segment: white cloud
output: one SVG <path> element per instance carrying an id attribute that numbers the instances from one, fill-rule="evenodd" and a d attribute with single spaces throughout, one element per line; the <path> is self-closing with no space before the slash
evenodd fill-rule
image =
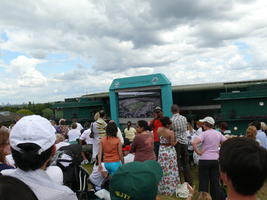
<path id="1" fill-rule="evenodd" d="M 142 75 L 152 73 L 165 73 L 174 84 L 197 83 L 220 81 L 230 81 L 250 79 L 266 78 L 265 71 L 267 60 L 266 54 L 267 42 L 266 2 L 258 0 L 253 1 L 245 0 L 228 1 L 224 0 L 216 2 L 209 0 L 201 0 L 197 1 L 189 0 L 168 0 L 164 1 L 156 0 L 131 0 L 122 2 L 118 0 L 111 1 L 103 0 L 96 1 L 90 0 L 69 0 L 61 1 L 43 0 L 37 1 L 31 0 L 15 1 L 1 0 L 0 5 L 0 34 L 4 32 L 9 40 L 0 40 L 1 51 L 17 52 L 22 53 L 10 62 L 1 57 L 0 66 L 6 70 L 5 75 L 0 75 L 3 80 L 11 82 L 12 92 L 6 90 L 5 94 L 16 95 L 19 101 L 29 98 L 37 99 L 41 101 L 81 95 L 86 90 L 92 92 L 107 90 L 112 80 L 118 77 Z M 86 63 L 74 63 L 66 70 L 62 69 L 60 73 L 44 73 L 37 67 L 49 62 L 49 55 L 67 54 L 66 65 L 68 65 L 68 58 L 81 59 Z M 20 94 L 22 87 L 25 95 Z M 76 67 L 80 64 L 85 67 Z M 1 93 L 1 99 L 5 98 Z"/>

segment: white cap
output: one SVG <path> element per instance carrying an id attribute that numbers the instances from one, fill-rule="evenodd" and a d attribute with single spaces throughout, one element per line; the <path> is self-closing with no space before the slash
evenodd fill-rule
<path id="1" fill-rule="evenodd" d="M 202 122 L 206 122 L 212 125 L 216 124 L 215 123 L 215 121 L 212 117 L 208 116 L 209 117 L 205 117 L 205 118 L 198 121 Z"/>
<path id="2" fill-rule="evenodd" d="M 21 151 L 21 150 L 18 146 L 19 144 L 28 143 L 33 143 L 37 145 L 41 148 L 38 152 L 38 154 L 40 154 L 48 149 L 53 145 L 55 144 L 56 137 L 55 133 L 57 133 L 55 129 L 47 119 L 42 117 L 38 115 L 29 115 L 31 116 L 26 116 L 20 119 L 13 127 L 10 133 L 10 139 L 9 137 L 11 147 L 17 151 Z"/>

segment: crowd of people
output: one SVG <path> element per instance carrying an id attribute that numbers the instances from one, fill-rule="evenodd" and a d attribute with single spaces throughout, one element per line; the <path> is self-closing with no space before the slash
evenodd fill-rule
<path id="1" fill-rule="evenodd" d="M 63 174 L 58 166 L 50 166 L 53 160 L 64 147 L 76 145 L 81 147 L 80 155 L 82 164 L 93 164 L 93 169 L 88 179 L 89 184 L 93 186 L 95 191 L 100 191 L 104 188 L 108 190 L 108 198 L 112 199 L 155 200 L 158 194 L 170 196 L 177 195 L 189 199 L 203 199 L 223 200 L 242 199 L 255 200 L 257 192 L 263 185 L 267 177 L 267 126 L 262 122 L 255 121 L 250 123 L 244 136 L 229 138 L 230 132 L 227 128 L 227 123 L 223 122 L 219 125 L 219 129 L 215 129 L 215 119 L 209 116 L 199 120 L 196 124 L 197 131 L 180 112 L 179 105 L 171 105 L 172 118 L 166 117 L 159 106 L 155 107 L 152 121 L 139 120 L 133 128 L 131 121 L 127 122 L 126 127 L 122 132 L 117 124 L 112 120 L 106 120 L 106 114 L 102 109 L 94 115 L 94 122 L 82 125 L 74 119 L 70 127 L 66 123 L 64 119 L 60 120 L 58 126 L 55 122 L 36 115 L 26 116 L 20 119 L 11 129 L 1 126 L 0 131 L 0 182 L 0 199 L 37 199 L 41 200 L 56 199 L 77 199 L 77 194 L 69 187 L 64 185 Z M 198 191 L 195 191 L 194 183 L 190 166 L 198 164 Z M 10 192 L 9 197 L 6 191 L 16 190 L 16 185 L 22 189 L 15 193 Z M 69 158 L 65 155 L 64 160 Z M 227 191 L 223 189 L 227 186 Z"/>

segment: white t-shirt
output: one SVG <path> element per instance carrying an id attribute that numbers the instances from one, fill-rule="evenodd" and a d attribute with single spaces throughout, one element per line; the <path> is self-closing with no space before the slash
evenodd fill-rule
<path id="1" fill-rule="evenodd" d="M 93 144 L 93 138 L 90 138 L 91 131 L 90 127 L 89 129 L 85 130 L 80 137 L 80 140 L 85 140 L 86 144 Z"/>
<path id="2" fill-rule="evenodd" d="M 77 128 L 80 132 L 83 128 L 83 127 L 80 123 L 76 122 L 77 126 L 76 130 Z"/>
<path id="3" fill-rule="evenodd" d="M 68 134 L 69 140 L 69 142 L 72 142 L 77 140 L 78 138 L 79 140 L 80 134 L 80 130 L 79 130 L 76 128 L 77 129 L 73 129 L 69 130 Z"/>
<path id="4" fill-rule="evenodd" d="M 103 182 L 105 178 L 105 177 L 102 176 L 101 172 L 99 172 L 98 167 L 96 164 L 94 164 L 92 173 L 91 174 L 89 178 L 91 182 L 95 185 L 99 187 L 101 187 L 101 185 Z M 102 166 L 103 171 L 107 171 L 104 165 L 104 163 L 101 164 Z"/>
<path id="5" fill-rule="evenodd" d="M 124 156 L 124 161 L 125 165 L 127 163 L 133 162 L 135 157 L 135 155 L 131 153 L 127 154 L 129 155 Z"/>
<path id="6" fill-rule="evenodd" d="M 120 139 L 122 145 L 123 143 L 124 145 L 124 140 L 120 129 L 118 127 L 117 137 Z"/>

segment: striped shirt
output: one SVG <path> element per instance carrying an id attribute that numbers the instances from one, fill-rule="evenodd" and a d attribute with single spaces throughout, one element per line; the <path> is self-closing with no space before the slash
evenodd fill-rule
<path id="1" fill-rule="evenodd" d="M 172 130 L 173 130 L 177 141 L 181 144 L 186 144 L 188 143 L 187 136 L 187 132 L 186 134 L 187 128 L 187 119 L 183 116 L 178 113 L 177 113 L 173 115 L 171 119 L 172 123 Z"/>

